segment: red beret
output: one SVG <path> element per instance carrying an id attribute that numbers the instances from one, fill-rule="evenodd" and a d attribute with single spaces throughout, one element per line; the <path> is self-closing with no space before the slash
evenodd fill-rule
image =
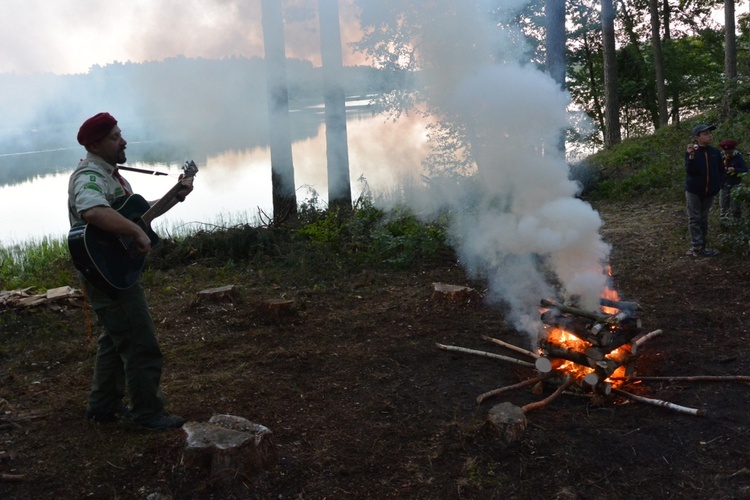
<path id="1" fill-rule="evenodd" d="M 730 150 L 735 149 L 736 145 L 737 147 L 737 142 L 733 140 L 725 140 L 721 142 L 720 142 L 719 146 L 723 149 L 726 150 Z"/>
<path id="2" fill-rule="evenodd" d="M 100 140 L 106 136 L 118 122 L 117 120 L 108 113 L 98 113 L 84 122 L 80 128 L 77 137 L 78 143 L 84 146 L 88 146 Z"/>

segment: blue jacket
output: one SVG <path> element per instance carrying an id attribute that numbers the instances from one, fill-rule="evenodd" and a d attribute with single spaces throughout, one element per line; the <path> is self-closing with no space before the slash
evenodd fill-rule
<path id="1" fill-rule="evenodd" d="M 699 147 L 693 152 L 692 160 L 689 153 L 685 152 L 686 187 L 686 191 L 695 194 L 703 196 L 714 196 L 720 191 L 724 180 L 724 169 L 722 153 L 720 149 L 711 146 Z"/>
<path id="2" fill-rule="evenodd" d="M 726 176 L 725 181 L 727 185 L 732 186 L 740 184 L 742 181 L 741 174 L 748 173 L 748 167 L 741 153 L 733 149 L 731 154 L 723 153 L 724 157 L 724 161 L 723 162 Z M 730 173 L 728 170 L 729 166 L 734 168 L 734 172 Z"/>

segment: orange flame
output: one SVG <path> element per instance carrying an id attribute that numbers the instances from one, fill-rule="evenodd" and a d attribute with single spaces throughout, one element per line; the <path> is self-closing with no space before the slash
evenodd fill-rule
<path id="1" fill-rule="evenodd" d="M 551 343 L 564 347 L 572 351 L 583 353 L 592 344 L 579 338 L 570 332 L 558 327 L 551 327 L 545 327 L 547 334 L 547 340 Z M 583 366 L 573 362 L 565 360 L 556 370 L 569 374 L 578 380 L 582 380 L 586 375 L 595 371 L 594 368 Z M 616 349 L 604 357 L 620 363 L 624 363 L 630 353 L 630 346 L 626 344 Z M 610 380 L 613 378 L 621 378 L 626 376 L 626 368 L 624 365 L 618 367 L 606 381 L 612 383 L 612 387 L 617 387 L 623 384 L 623 381 L 615 380 Z M 614 301 L 619 301 L 619 296 L 616 290 L 606 287 L 602 293 L 602 298 L 608 299 Z M 619 311 L 615 308 L 603 306 L 601 307 L 603 314 L 613 315 Z M 609 267 L 606 272 L 611 276 L 611 270 Z"/>

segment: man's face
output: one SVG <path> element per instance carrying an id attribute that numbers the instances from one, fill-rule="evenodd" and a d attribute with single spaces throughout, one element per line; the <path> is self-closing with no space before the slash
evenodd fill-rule
<path id="1" fill-rule="evenodd" d="M 89 150 L 104 160 L 111 165 L 115 166 L 126 162 L 125 150 L 127 143 L 123 137 L 119 126 L 115 125 L 111 131 L 102 139 L 89 147 Z"/>
<path id="2" fill-rule="evenodd" d="M 696 136 L 696 141 L 699 145 L 704 146 L 710 145 L 712 142 L 712 136 L 711 131 L 706 131 L 702 132 Z"/>

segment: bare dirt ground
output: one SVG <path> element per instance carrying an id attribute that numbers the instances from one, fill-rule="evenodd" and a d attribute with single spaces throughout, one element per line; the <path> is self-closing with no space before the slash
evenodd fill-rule
<path id="1" fill-rule="evenodd" d="M 437 350 L 436 342 L 511 354 L 480 339 L 485 334 L 528 348 L 528 341 L 506 324 L 502 310 L 477 303 L 447 304 L 429 300 L 433 281 L 472 286 L 460 267 L 446 260 L 445 264 L 408 272 L 364 271 L 318 284 L 258 268 L 237 274 L 196 266 L 147 277 L 147 285 L 166 360 L 163 385 L 171 410 L 190 420 L 205 421 L 215 414 L 233 414 L 269 427 L 278 443 L 278 466 L 258 477 L 237 477 L 235 483 L 195 475 L 182 464 L 184 431 L 146 432 L 121 424 L 95 426 L 83 419 L 95 348 L 86 339 L 84 310 L 2 312 L 0 347 L 0 472 L 20 480 L 0 479 L 0 497 L 12 499 L 45 498 L 193 499 L 216 498 L 486 498 L 521 499 L 750 498 L 750 385 L 736 382 L 646 381 L 628 390 L 708 412 L 703 418 L 614 397 L 599 406 L 584 398 L 563 395 L 545 408 L 527 414 L 529 425 L 522 439 L 507 446 L 492 435 L 485 423 L 488 409 L 505 400 L 520 406 L 541 399 L 524 388 L 477 405 L 477 394 L 533 376 L 532 370 L 495 360 Z M 640 376 L 750 375 L 750 269 L 743 254 L 696 260 L 685 256 L 686 222 L 680 205 L 597 206 L 605 220 L 604 237 L 612 246 L 612 276 L 622 299 L 641 302 L 644 330 L 662 329 L 664 334 L 646 343 L 635 368 Z M 203 288 L 235 283 L 241 292 L 240 302 L 216 306 L 196 305 L 195 294 Z M 258 306 L 263 299 L 282 297 L 296 301 L 297 314 L 276 320 L 265 319 Z"/>

